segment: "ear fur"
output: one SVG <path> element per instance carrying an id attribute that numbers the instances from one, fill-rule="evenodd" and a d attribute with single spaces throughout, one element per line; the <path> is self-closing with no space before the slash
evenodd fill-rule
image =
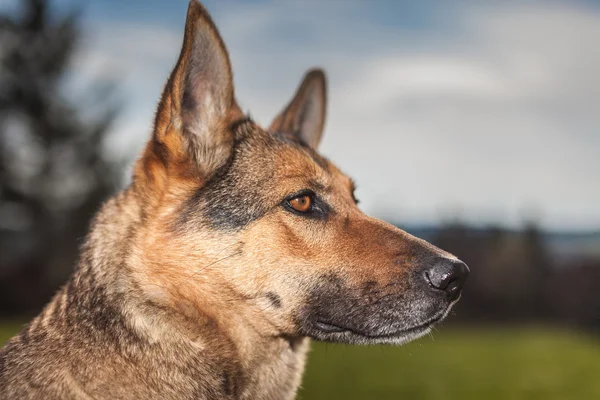
<path id="1" fill-rule="evenodd" d="M 157 110 L 154 133 L 154 141 L 159 143 L 167 155 L 181 162 L 181 158 L 194 160 L 204 176 L 208 176 L 226 162 L 230 155 L 233 142 L 233 134 L 229 128 L 237 120 L 244 116 L 235 100 L 232 72 L 227 50 L 219 33 L 207 11 L 197 0 L 191 0 L 188 8 L 182 49 L 176 65 L 166 85 Z"/>
<path id="2" fill-rule="evenodd" d="M 326 78 L 324 72 L 320 69 L 312 69 L 306 74 L 293 99 L 279 115 L 278 115 L 270 126 L 269 131 L 282 133 L 295 136 L 308 146 L 314 149 L 318 147 L 323 131 L 325 123 L 327 94 L 326 85 Z"/>

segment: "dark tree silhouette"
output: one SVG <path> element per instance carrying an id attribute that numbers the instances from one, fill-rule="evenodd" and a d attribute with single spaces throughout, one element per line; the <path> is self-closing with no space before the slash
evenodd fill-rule
<path id="1" fill-rule="evenodd" d="M 474 229 L 466 227 L 458 221 L 440 228 L 432 241 L 437 245 L 455 254 L 472 267 L 469 281 L 465 288 L 463 299 L 456 308 L 456 312 L 461 318 L 482 321 L 518 321 L 531 320 L 540 321 L 548 319 L 550 313 L 547 292 L 548 281 L 554 269 L 540 231 L 534 223 L 529 223 L 524 231 L 511 231 L 498 227 L 490 227 L 486 229 Z"/>
<path id="2" fill-rule="evenodd" d="M 0 314 L 32 312 L 42 306 L 72 270 L 77 254 L 78 241 L 85 233 L 90 216 L 99 205 L 116 186 L 118 166 L 108 160 L 102 146 L 115 115 L 116 108 L 112 99 L 109 83 L 96 88 L 85 100 L 89 106 L 84 110 L 65 94 L 65 82 L 80 35 L 77 12 L 73 11 L 58 16 L 49 9 L 49 2 L 44 0 L 22 0 L 20 13 L 0 16 Z"/>

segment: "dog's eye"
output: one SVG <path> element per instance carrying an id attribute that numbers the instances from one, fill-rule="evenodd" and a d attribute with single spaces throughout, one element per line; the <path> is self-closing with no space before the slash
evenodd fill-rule
<path id="1" fill-rule="evenodd" d="M 290 207 L 299 212 L 304 213 L 308 212 L 311 208 L 312 204 L 312 200 L 311 196 L 307 195 L 302 195 L 289 200 L 288 199 L 288 203 Z"/>
<path id="2" fill-rule="evenodd" d="M 326 220 L 330 211 L 331 211 L 330 207 L 311 190 L 306 189 L 289 196 L 289 197 L 284 200 L 282 204 L 285 209 L 297 215 L 314 219 L 319 219 Z"/>

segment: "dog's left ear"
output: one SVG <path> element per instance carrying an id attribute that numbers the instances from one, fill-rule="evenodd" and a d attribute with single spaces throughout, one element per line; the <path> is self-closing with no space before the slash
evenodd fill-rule
<path id="1" fill-rule="evenodd" d="M 232 123 L 241 118 L 243 114 L 235 100 L 231 67 L 228 53 L 221 37 L 208 13 L 198 0 L 191 0 L 189 5 L 181 54 L 165 88 L 157 112 L 154 136 L 155 141 L 163 145 L 172 160 L 193 159 L 205 177 L 209 176 L 225 163 L 230 156 L 233 140 L 233 135 L 229 128 Z"/>
<path id="2" fill-rule="evenodd" d="M 318 147 L 324 129 L 326 110 L 326 80 L 324 72 L 319 69 L 312 69 L 305 76 L 293 99 L 287 106 L 275 119 L 269 128 L 269 132 L 277 132 L 295 136 L 314 150 Z"/>

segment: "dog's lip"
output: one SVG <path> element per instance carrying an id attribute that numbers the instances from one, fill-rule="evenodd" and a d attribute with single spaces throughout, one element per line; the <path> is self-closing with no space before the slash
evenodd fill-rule
<path id="1" fill-rule="evenodd" d="M 315 327 L 327 333 L 337 333 L 346 331 L 350 331 L 350 329 L 346 328 L 336 325 L 322 321 L 319 320 L 314 322 Z"/>
<path id="2" fill-rule="evenodd" d="M 329 334 L 350 334 L 370 339 L 376 339 L 395 338 L 427 331 L 429 329 L 435 324 L 441 321 L 447 312 L 443 312 L 421 324 L 391 332 L 382 334 L 371 334 L 358 331 L 354 329 L 334 324 L 320 320 L 315 321 L 313 324 L 314 327 L 323 332 Z"/>

